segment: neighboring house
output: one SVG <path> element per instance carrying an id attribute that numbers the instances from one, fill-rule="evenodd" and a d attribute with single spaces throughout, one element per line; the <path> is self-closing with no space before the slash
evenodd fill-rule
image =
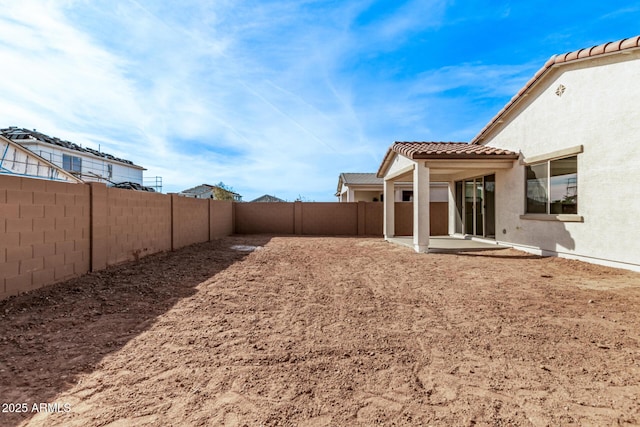
<path id="1" fill-rule="evenodd" d="M 429 243 L 428 198 L 430 180 L 447 181 L 449 190 L 449 234 L 483 238 L 537 254 L 554 255 L 640 271 L 640 234 L 638 226 L 640 199 L 637 194 L 640 187 L 640 111 L 636 104 L 640 96 L 640 85 L 634 83 L 640 78 L 640 36 L 552 57 L 469 144 L 395 142 L 388 151 L 378 171 L 378 176 L 384 179 L 385 194 L 394 192 L 395 181 L 412 180 L 414 188 L 414 224 L 413 243 L 416 251 L 426 251 Z M 394 236 L 392 204 L 385 203 L 385 237 Z"/>
<path id="2" fill-rule="evenodd" d="M 37 131 L 13 127 L 0 130 L 0 134 L 23 147 L 28 149 L 42 158 L 86 182 L 102 182 L 107 184 L 132 183 L 142 185 L 144 168 L 128 160 L 118 158 L 106 153 L 81 146 L 71 142 L 48 136 Z"/>
<path id="3" fill-rule="evenodd" d="M 365 201 L 369 202 L 384 201 L 383 191 L 384 179 L 377 177 L 375 173 L 340 173 L 336 195 L 339 202 L 354 202 Z M 413 184 L 410 182 L 397 182 L 395 186 L 394 199 L 397 202 L 409 202 L 413 200 Z M 430 197 L 432 202 L 448 202 L 447 187 L 447 183 L 434 183 L 431 183 L 431 192 Z"/>
<path id="4" fill-rule="evenodd" d="M 252 203 L 255 202 L 266 202 L 270 203 L 281 202 L 285 202 L 285 200 L 283 200 L 277 197 L 266 194 L 262 196 L 251 201 Z"/>
<path id="5" fill-rule="evenodd" d="M 18 144 L 0 135 L 0 174 L 5 174 L 56 181 L 71 183 L 83 183 L 80 179 L 69 173 Z"/>
<path id="6" fill-rule="evenodd" d="M 225 200 L 242 201 L 242 196 L 239 194 L 217 185 L 202 184 L 198 186 L 184 190 L 177 194 L 180 196 L 206 199 Z"/>

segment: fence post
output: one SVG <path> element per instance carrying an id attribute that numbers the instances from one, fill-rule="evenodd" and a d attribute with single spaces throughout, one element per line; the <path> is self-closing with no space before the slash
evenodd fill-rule
<path id="1" fill-rule="evenodd" d="M 299 235 L 303 234 L 302 233 L 303 228 L 302 207 L 302 202 L 300 201 L 295 201 L 294 204 L 294 234 Z"/>
<path id="2" fill-rule="evenodd" d="M 214 227 L 213 224 L 213 214 L 214 216 L 213 207 L 213 199 L 208 199 L 208 241 L 209 241 L 213 240 L 212 236 Z"/>
<path id="3" fill-rule="evenodd" d="M 171 216 L 170 214 L 171 220 L 171 251 L 175 250 L 177 228 L 176 223 L 176 212 L 177 208 L 176 203 L 176 197 L 179 197 L 172 193 L 170 194 L 171 200 Z"/>
<path id="4" fill-rule="evenodd" d="M 365 235 L 366 225 L 366 203 L 368 202 L 363 201 L 359 201 L 357 207 L 357 235 L 361 236 Z"/>
<path id="5" fill-rule="evenodd" d="M 89 243 L 90 247 L 90 271 L 97 271 L 107 267 L 108 245 L 108 191 L 105 183 L 90 182 L 90 239 Z"/>

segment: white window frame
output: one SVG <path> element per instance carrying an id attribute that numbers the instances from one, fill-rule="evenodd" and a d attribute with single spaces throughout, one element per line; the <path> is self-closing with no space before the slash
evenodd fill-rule
<path id="1" fill-rule="evenodd" d="M 547 182 L 550 183 L 551 161 L 576 156 L 576 157 L 584 151 L 583 145 L 576 146 L 556 151 L 540 155 L 532 156 L 521 160 L 520 164 L 523 165 L 524 200 L 523 207 L 524 214 L 520 215 L 520 219 L 527 220 L 555 221 L 566 222 L 584 222 L 584 216 L 577 214 L 561 214 L 539 213 L 527 213 L 527 187 L 526 166 L 531 166 L 547 162 Z M 549 200 L 547 200 L 547 212 L 549 212 Z"/>

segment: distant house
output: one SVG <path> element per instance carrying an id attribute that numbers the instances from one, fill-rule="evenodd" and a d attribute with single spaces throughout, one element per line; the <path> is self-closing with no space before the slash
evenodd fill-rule
<path id="1" fill-rule="evenodd" d="M 8 139 L 0 134 L 0 174 L 4 174 L 71 183 L 83 183 L 80 179 L 68 172 L 39 156 L 35 153 Z"/>
<path id="2" fill-rule="evenodd" d="M 15 143 L 29 150 L 50 163 L 60 168 L 85 182 L 102 182 L 108 184 L 130 183 L 142 185 L 144 168 L 135 164 L 129 160 L 118 158 L 112 155 L 43 134 L 37 131 L 14 127 L 0 129 L 0 134 Z"/>
<path id="3" fill-rule="evenodd" d="M 269 203 L 280 202 L 284 202 L 286 201 L 277 197 L 266 194 L 262 196 L 251 201 L 252 203 L 255 202 L 265 202 Z"/>
<path id="4" fill-rule="evenodd" d="M 384 200 L 384 179 L 376 176 L 376 173 L 341 173 L 339 177 L 336 195 L 339 202 L 353 202 L 364 201 L 371 202 Z M 409 202 L 413 200 L 413 186 L 412 182 L 399 182 L 395 184 L 394 201 L 399 202 Z M 431 183 L 431 201 L 440 202 L 448 202 L 447 183 L 434 183 Z"/>
<path id="5" fill-rule="evenodd" d="M 640 235 L 639 231 L 640 199 L 637 195 L 640 187 L 640 109 L 636 106 L 640 95 L 640 85 L 635 83 L 640 75 L 640 36 L 587 48 L 552 57 L 469 143 L 413 142 L 396 142 L 388 150 L 376 175 L 384 180 L 384 194 L 393 194 L 395 185 L 412 180 L 414 193 L 414 220 L 413 247 L 418 252 L 428 251 L 430 230 L 428 202 L 431 181 L 448 181 L 449 205 L 449 234 L 482 239 L 543 255 L 553 255 L 640 271 Z M 394 204 L 384 202 L 384 233 L 387 239 L 394 237 Z"/>
<path id="6" fill-rule="evenodd" d="M 184 190 L 178 194 L 179 196 L 204 199 L 225 200 L 242 201 L 242 196 L 239 194 L 224 188 L 218 185 L 201 184 L 201 185 Z"/>

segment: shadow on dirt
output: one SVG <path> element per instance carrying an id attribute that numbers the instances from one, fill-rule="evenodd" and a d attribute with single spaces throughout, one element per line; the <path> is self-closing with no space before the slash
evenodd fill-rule
<path id="1" fill-rule="evenodd" d="M 118 265 L 74 279 L 0 301 L 0 395 L 2 404 L 27 404 L 27 413 L 0 413 L 0 425 L 9 426 L 23 422 L 31 417 L 33 404 L 54 403 L 57 395 L 76 384 L 78 375 L 92 372 L 105 355 L 117 351 L 138 335 L 152 326 L 158 317 L 169 310 L 180 300 L 191 296 L 197 292 L 195 287 L 235 263 L 245 258 L 250 252 L 247 247 L 266 245 L 271 236 L 235 236 L 183 248 L 173 252 L 152 255 L 135 262 Z M 235 244 L 241 248 L 232 249 Z"/>

